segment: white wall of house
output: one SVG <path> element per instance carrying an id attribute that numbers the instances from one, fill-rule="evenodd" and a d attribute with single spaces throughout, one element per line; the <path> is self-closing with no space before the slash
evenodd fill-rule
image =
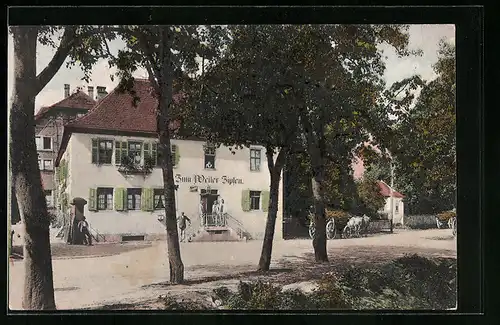
<path id="1" fill-rule="evenodd" d="M 250 171 L 250 152 L 248 148 L 241 149 L 232 154 L 227 147 L 220 146 L 216 151 L 216 164 L 214 170 L 204 169 L 204 142 L 187 140 L 172 140 L 172 144 L 178 146 L 179 154 L 179 163 L 174 169 L 174 176 L 179 187 L 176 196 L 177 215 L 183 212 L 194 221 L 199 217 L 200 189 L 206 189 L 208 184 L 212 190 L 216 190 L 225 203 L 224 210 L 242 223 L 245 229 L 255 238 L 263 238 L 267 214 L 263 209 L 245 212 L 242 208 L 242 194 L 244 190 L 261 191 L 269 191 L 270 180 L 264 148 L 257 146 L 261 151 L 260 171 Z M 115 158 L 113 153 L 111 165 L 96 165 L 91 162 L 91 147 L 93 138 L 107 139 L 115 141 L 156 141 L 152 138 L 131 137 L 75 133 L 71 136 L 65 155 L 70 158 L 68 190 L 70 202 L 74 197 L 81 197 L 89 201 L 90 189 L 103 187 L 112 188 L 162 188 L 163 184 L 161 168 L 155 168 L 150 175 L 125 175 L 118 171 L 118 166 L 114 165 Z M 140 210 L 126 211 L 107 210 L 97 211 L 90 211 L 87 203 L 84 213 L 91 226 L 101 234 L 134 235 L 165 234 L 165 227 L 158 219 L 158 215 L 164 214 L 164 209 L 150 212 Z M 282 201 L 280 196 L 275 233 L 275 238 L 282 239 Z M 207 183 L 197 174 L 205 177 L 205 179 L 212 178 L 212 182 Z M 280 195 L 282 192 L 282 182 L 280 182 Z"/>
<path id="2" fill-rule="evenodd" d="M 399 198 L 393 197 L 393 223 L 396 224 L 403 224 L 404 212 L 404 203 L 402 199 L 403 198 Z M 386 201 L 384 208 L 384 212 L 388 213 L 389 217 L 391 214 L 391 198 L 387 196 Z"/>

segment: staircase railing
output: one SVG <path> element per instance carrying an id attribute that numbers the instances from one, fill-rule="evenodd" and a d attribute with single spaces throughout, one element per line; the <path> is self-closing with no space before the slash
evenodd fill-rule
<path id="1" fill-rule="evenodd" d="M 91 236 L 95 239 L 96 242 L 100 242 L 99 237 L 101 237 L 102 241 L 105 242 L 105 236 L 104 236 L 101 234 L 94 228 L 89 225 L 89 228 Z"/>
<path id="2" fill-rule="evenodd" d="M 210 213 L 204 213 L 201 218 L 203 227 L 226 227 L 227 225 L 227 213 L 222 214 Z"/>
<path id="3" fill-rule="evenodd" d="M 235 230 L 237 233 L 238 238 L 243 239 L 248 233 L 241 222 L 228 213 L 224 213 L 224 219 L 226 223 L 226 227 L 227 226 Z"/>

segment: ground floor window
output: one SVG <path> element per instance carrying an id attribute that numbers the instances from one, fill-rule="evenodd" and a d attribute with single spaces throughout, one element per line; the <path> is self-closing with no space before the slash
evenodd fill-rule
<path id="1" fill-rule="evenodd" d="M 127 190 L 127 206 L 128 210 L 139 210 L 141 207 L 141 194 L 142 190 L 139 188 L 130 188 L 128 189 Z"/>
<path id="2" fill-rule="evenodd" d="M 98 210 L 112 210 L 113 208 L 113 188 L 98 188 L 97 190 L 98 204 Z"/>
<path id="3" fill-rule="evenodd" d="M 44 190 L 44 192 L 46 200 L 47 206 L 48 208 L 52 208 L 54 204 L 53 201 L 52 190 Z"/>
<path id="4" fill-rule="evenodd" d="M 165 208 L 165 202 L 164 189 L 154 189 L 154 209 L 157 210 L 161 210 Z"/>
<path id="5" fill-rule="evenodd" d="M 250 210 L 260 210 L 260 202 L 261 192 L 259 191 L 250 191 Z"/>

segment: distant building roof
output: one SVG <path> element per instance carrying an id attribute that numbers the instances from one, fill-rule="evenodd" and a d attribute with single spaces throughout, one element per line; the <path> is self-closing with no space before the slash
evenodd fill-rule
<path id="1" fill-rule="evenodd" d="M 35 116 L 35 120 L 38 120 L 44 116 L 50 111 L 56 108 L 84 109 L 89 110 L 96 104 L 96 101 L 92 99 L 92 98 L 82 91 L 80 89 L 74 93 L 60 101 L 56 103 L 46 107 L 42 107 Z"/>
<path id="2" fill-rule="evenodd" d="M 377 182 L 380 189 L 380 193 L 385 197 L 390 197 L 391 195 L 391 189 L 389 185 L 382 181 L 379 181 Z M 393 190 L 392 195 L 392 197 L 400 198 L 404 198 L 404 195 L 397 191 Z"/>

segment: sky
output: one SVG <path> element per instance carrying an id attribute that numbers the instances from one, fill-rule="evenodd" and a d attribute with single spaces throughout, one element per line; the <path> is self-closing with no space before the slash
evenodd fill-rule
<path id="1" fill-rule="evenodd" d="M 437 54 L 440 39 L 444 39 L 454 44 L 455 40 L 455 25 L 411 25 L 409 32 L 409 48 L 414 49 L 419 49 L 423 50 L 423 55 L 418 57 L 412 57 L 398 58 L 395 52 L 387 46 L 382 47 L 387 58 L 386 64 L 385 81 L 389 85 L 396 81 L 418 74 L 425 80 L 432 80 L 435 76 L 432 66 L 437 60 Z M 109 68 L 107 61 L 101 60 L 94 67 L 91 77 L 91 82 L 87 84 L 81 80 L 83 73 L 78 66 L 66 68 L 64 63 L 54 77 L 38 95 L 35 102 L 36 112 L 41 107 L 53 104 L 63 99 L 64 95 L 64 84 L 70 84 L 71 93 L 78 86 L 84 87 L 86 92 L 87 86 L 105 86 L 109 93 L 117 85 L 118 80 L 111 81 L 110 75 L 117 71 Z M 37 49 L 37 74 L 45 67 L 52 57 L 55 51 L 50 47 L 39 45 Z M 8 90 L 9 98 L 12 92 L 13 72 L 13 40 L 9 34 L 8 47 Z M 125 45 L 121 40 L 116 40 L 110 43 L 110 51 L 115 53 Z M 145 78 L 147 73 L 143 70 L 139 70 L 135 76 Z"/>

